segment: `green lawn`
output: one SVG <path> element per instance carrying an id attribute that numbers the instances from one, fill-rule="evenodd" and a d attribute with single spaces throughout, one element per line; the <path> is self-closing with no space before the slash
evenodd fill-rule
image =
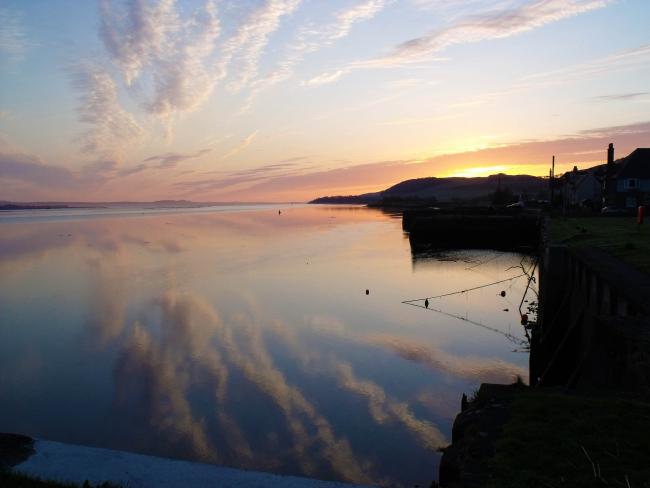
<path id="1" fill-rule="evenodd" d="M 650 274 L 650 218 L 646 218 L 646 222 L 640 226 L 636 224 L 636 217 L 604 217 L 564 218 L 556 217 L 551 220 L 551 238 L 554 243 L 565 243 L 570 246 L 591 246 L 599 248 Z"/>
<path id="2" fill-rule="evenodd" d="M 496 454 L 491 463 L 495 479 L 492 488 L 508 488 L 603 487 L 650 488 L 650 405 L 632 400 L 571 395 L 552 391 L 528 390 L 516 398 L 511 406 L 511 417 L 504 427 L 504 431 L 496 446 Z"/>

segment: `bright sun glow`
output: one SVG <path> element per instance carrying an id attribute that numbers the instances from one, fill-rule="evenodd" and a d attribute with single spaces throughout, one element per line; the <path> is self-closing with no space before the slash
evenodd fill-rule
<path id="1" fill-rule="evenodd" d="M 512 173 L 511 169 L 514 167 L 507 165 L 496 165 L 494 166 L 486 166 L 466 168 L 453 169 L 448 173 L 444 176 L 455 177 L 473 177 L 488 176 L 493 174 L 504 173 Z"/>

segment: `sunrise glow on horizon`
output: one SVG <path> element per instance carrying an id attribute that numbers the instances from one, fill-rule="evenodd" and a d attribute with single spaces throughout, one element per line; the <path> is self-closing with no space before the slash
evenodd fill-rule
<path id="1" fill-rule="evenodd" d="M 430 176 L 486 176 L 497 173 L 547 175 L 552 155 L 556 156 L 558 172 L 605 162 L 607 143 L 614 142 L 618 158 L 650 143 L 650 4 L 644 0 L 338 0 L 164 0 L 32 1 L 4 0 L 0 10 L 0 201 L 97 201 L 179 199 L 202 201 L 305 201 L 324 195 L 347 195 L 381 190 L 406 179 Z"/>

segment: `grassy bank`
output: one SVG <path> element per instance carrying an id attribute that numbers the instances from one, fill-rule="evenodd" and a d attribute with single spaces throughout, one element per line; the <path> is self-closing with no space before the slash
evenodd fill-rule
<path id="1" fill-rule="evenodd" d="M 513 487 L 542 488 L 569 487 L 573 488 L 603 486 L 630 488 L 650 488 L 650 404 L 611 397 L 597 397 L 563 394 L 559 392 L 529 389 L 518 395 L 511 405 L 509 418 L 496 445 L 496 455 L 490 462 L 493 479 L 492 488 L 506 488 Z"/>
<path id="2" fill-rule="evenodd" d="M 554 243 L 564 243 L 570 246 L 590 246 L 598 248 L 638 268 L 646 273 L 650 274 L 650 218 L 641 226 L 637 225 L 635 217 L 606 217 L 564 218 L 556 217 L 551 220 L 550 236 Z"/>
<path id="3" fill-rule="evenodd" d="M 107 482 L 96 485 L 86 482 L 82 485 L 78 485 L 70 483 L 65 483 L 37 478 L 13 472 L 7 469 L 0 469 L 0 486 L 3 488 L 118 488 L 121 486 Z"/>

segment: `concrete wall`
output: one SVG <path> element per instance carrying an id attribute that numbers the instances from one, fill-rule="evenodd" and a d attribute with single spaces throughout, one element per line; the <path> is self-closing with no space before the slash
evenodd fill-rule
<path id="1" fill-rule="evenodd" d="M 608 389 L 650 393 L 650 277 L 596 249 L 575 250 L 560 246 L 550 246 L 545 249 L 540 261 L 540 297 L 538 327 L 533 333 L 530 360 L 530 385 L 559 386 L 587 389 Z"/>

